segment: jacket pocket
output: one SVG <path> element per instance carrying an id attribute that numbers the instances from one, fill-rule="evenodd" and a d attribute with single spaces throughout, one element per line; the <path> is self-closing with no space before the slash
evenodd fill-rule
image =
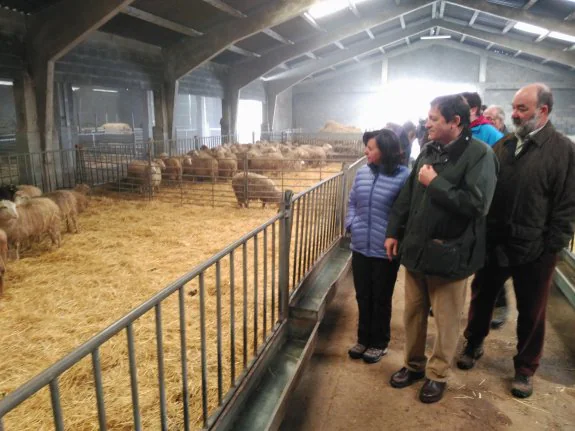
<path id="1" fill-rule="evenodd" d="M 459 268 L 462 251 L 460 241 L 446 241 L 438 239 L 430 239 L 425 246 L 422 258 L 422 264 L 423 272 L 427 274 L 440 276 L 448 278 L 456 274 Z"/>

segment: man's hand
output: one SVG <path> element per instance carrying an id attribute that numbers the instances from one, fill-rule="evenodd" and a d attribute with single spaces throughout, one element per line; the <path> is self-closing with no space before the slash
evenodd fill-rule
<path id="1" fill-rule="evenodd" d="M 427 187 L 436 176 L 437 178 L 437 174 L 436 172 L 432 166 L 428 164 L 424 164 L 421 168 L 418 175 L 418 179 L 421 184 Z"/>
<path id="2" fill-rule="evenodd" d="M 393 238 L 387 238 L 385 241 L 384 246 L 389 260 L 391 261 L 393 257 L 397 256 L 398 252 L 398 240 Z"/>

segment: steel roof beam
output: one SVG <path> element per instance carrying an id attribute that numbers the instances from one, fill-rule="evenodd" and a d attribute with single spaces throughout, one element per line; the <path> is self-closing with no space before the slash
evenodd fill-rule
<path id="1" fill-rule="evenodd" d="M 179 79 L 202 64 L 216 56 L 229 46 L 257 33 L 280 24 L 303 13 L 321 0 L 274 0 L 267 3 L 251 15 L 239 21 L 227 21 L 210 27 L 210 33 L 198 38 L 185 37 L 164 51 L 166 66 L 165 76 L 168 81 Z"/>
<path id="2" fill-rule="evenodd" d="M 170 30 L 176 32 L 189 36 L 194 37 L 202 36 L 203 33 L 187 26 L 162 18 L 158 16 L 136 8 L 129 6 L 124 9 L 121 12 L 132 17 L 145 21 Z"/>

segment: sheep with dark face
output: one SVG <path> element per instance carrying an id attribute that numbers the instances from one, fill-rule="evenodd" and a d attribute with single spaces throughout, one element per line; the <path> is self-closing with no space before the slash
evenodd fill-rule
<path id="1" fill-rule="evenodd" d="M 15 195 L 18 190 L 17 186 L 13 184 L 7 184 L 9 185 L 4 185 L 0 186 L 0 200 L 7 200 L 14 201 Z"/>
<path id="2" fill-rule="evenodd" d="M 235 175 L 232 179 L 232 187 L 240 208 L 245 206 L 247 209 L 250 200 L 262 201 L 264 209 L 267 203 L 274 203 L 279 204 L 282 200 L 282 191 L 277 187 L 273 181 L 265 176 L 249 172 L 247 174 L 243 172 Z"/>

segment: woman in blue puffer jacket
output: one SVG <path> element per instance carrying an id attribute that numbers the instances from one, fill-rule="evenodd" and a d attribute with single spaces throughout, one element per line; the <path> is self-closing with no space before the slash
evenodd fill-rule
<path id="1" fill-rule="evenodd" d="M 356 359 L 363 358 L 366 363 L 377 363 L 387 352 L 387 347 L 390 340 L 390 325 L 392 306 L 392 297 L 399 267 L 399 261 L 389 259 L 384 246 L 389 213 L 394 202 L 409 175 L 408 168 L 401 165 L 402 155 L 400 143 L 396 134 L 387 128 L 368 135 L 365 152 L 368 164 L 358 170 L 350 193 L 348 211 L 345 223 L 346 230 L 351 233 L 352 270 L 359 311 L 358 336 L 357 344 L 348 351 L 350 357 Z"/>

